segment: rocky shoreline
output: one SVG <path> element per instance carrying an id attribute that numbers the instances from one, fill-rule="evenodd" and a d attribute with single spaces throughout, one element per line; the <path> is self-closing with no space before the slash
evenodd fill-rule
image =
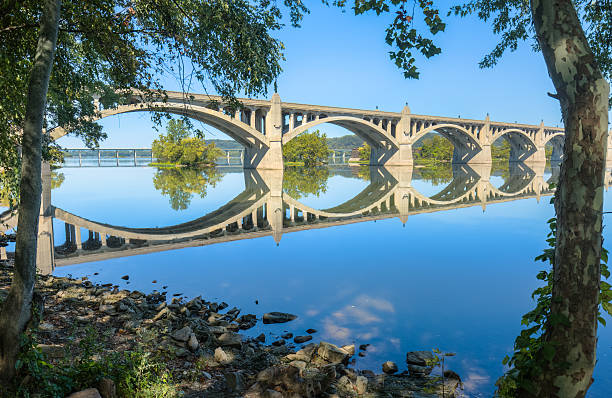
<path id="1" fill-rule="evenodd" d="M 310 343 L 312 330 L 302 336 L 287 335 L 267 346 L 264 334 L 253 338 L 244 337 L 239 331 L 249 329 L 259 322 L 274 323 L 291 321 L 296 316 L 282 313 L 267 313 L 259 320 L 255 314 L 241 314 L 240 309 L 221 303 L 210 302 L 198 297 L 186 301 L 176 297 L 168 300 L 165 293 L 155 292 L 148 295 L 138 291 L 119 290 L 111 284 L 97 285 L 86 279 L 73 279 L 42 275 L 37 282 L 37 311 L 42 315 L 32 328 L 38 347 L 50 365 L 85 355 L 79 348 L 86 339 L 94 340 L 100 351 L 92 356 L 93 360 L 110 352 L 127 352 L 139 350 L 161 359 L 171 379 L 173 393 L 166 396 L 271 398 L 292 397 L 407 397 L 424 398 L 443 397 L 452 398 L 460 395 L 460 379 L 453 371 L 445 371 L 445 377 L 431 375 L 436 357 L 429 351 L 407 352 L 408 371 L 396 375 L 398 366 L 390 361 L 382 365 L 382 373 L 352 369 L 349 363 L 355 352 L 355 345 L 339 346 L 326 342 Z M 116 380 L 99 376 L 96 384 L 83 391 L 67 394 L 72 398 L 98 397 L 109 398 L 117 396 Z M 10 283 L 11 267 L 0 266 L 0 302 L 6 297 Z M 292 338 L 297 347 L 291 347 L 284 341 Z M 27 386 L 27 374 L 21 384 Z"/>

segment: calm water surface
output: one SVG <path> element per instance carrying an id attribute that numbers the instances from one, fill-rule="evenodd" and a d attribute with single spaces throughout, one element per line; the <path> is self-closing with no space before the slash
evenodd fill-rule
<path id="1" fill-rule="evenodd" d="M 112 282 L 126 288 L 150 292 L 167 284 L 169 296 L 181 292 L 187 297 L 202 295 L 205 299 L 225 301 L 259 317 L 270 310 L 298 314 L 296 321 L 280 325 L 260 325 L 246 332 L 251 336 L 265 331 L 271 341 L 286 330 L 302 336 L 307 328 L 316 328 L 315 341 L 324 340 L 339 344 L 369 344 L 365 358 L 357 357 L 356 367 L 378 371 L 385 360 L 392 360 L 405 370 L 405 352 L 438 348 L 458 354 L 447 362 L 463 378 L 467 396 L 492 396 L 495 380 L 504 372 L 501 359 L 512 351 L 513 342 L 520 330 L 520 317 L 534 306 L 530 294 L 538 284 L 535 275 L 544 265 L 533 261 L 545 246 L 546 222 L 554 214 L 547 195 L 523 194 L 524 199 L 485 204 L 469 202 L 464 207 L 440 205 L 431 212 L 392 217 L 281 234 L 279 244 L 270 236 L 57 267 L 55 275 L 88 276 L 94 282 Z M 212 175 L 184 174 L 159 171 L 149 167 L 91 167 L 57 169 L 51 203 L 57 207 L 92 221 L 128 227 L 161 227 L 191 221 L 216 210 L 240 195 L 248 184 L 241 169 L 220 168 Z M 329 209 L 351 200 L 370 186 L 370 176 L 379 172 L 342 166 L 310 172 L 287 170 L 282 183 L 285 194 L 313 209 Z M 474 188 L 480 179 L 488 179 L 491 187 L 508 192 L 517 191 L 534 177 L 545 183 L 551 179 L 551 169 L 534 176 L 514 171 L 483 172 L 455 171 L 455 181 L 450 167 L 436 170 L 416 169 L 402 181 L 425 198 L 449 202 Z M 589 397 L 608 397 L 612 388 L 612 327 L 599 327 L 598 363 Z M 54 220 L 55 246 L 65 242 L 64 222 Z M 605 228 L 606 241 L 611 242 L 610 228 Z M 606 191 L 606 203 L 612 203 L 612 193 Z M 290 216 L 286 208 L 285 225 L 290 226 Z M 129 274 L 129 284 L 120 277 Z"/>

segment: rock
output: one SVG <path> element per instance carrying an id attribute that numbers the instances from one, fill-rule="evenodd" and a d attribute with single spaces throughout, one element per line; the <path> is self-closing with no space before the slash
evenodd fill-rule
<path id="1" fill-rule="evenodd" d="M 284 345 L 286 343 L 284 339 L 282 339 L 272 342 L 272 345 L 278 347 Z"/>
<path id="2" fill-rule="evenodd" d="M 102 398 L 115 398 L 117 397 L 115 384 L 112 379 L 107 378 L 103 378 L 99 381 L 98 388 L 99 392 Z"/>
<path id="3" fill-rule="evenodd" d="M 256 337 L 255 340 L 256 341 L 263 343 L 264 343 L 266 338 L 265 339 L 265 335 L 266 334 L 262 333 Z"/>
<path id="4" fill-rule="evenodd" d="M 109 315 L 112 315 L 116 313 L 116 311 L 113 305 L 100 304 L 99 309 L 100 312 L 103 312 Z"/>
<path id="5" fill-rule="evenodd" d="M 351 355 L 346 351 L 330 343 L 325 342 L 321 342 L 318 347 L 316 353 L 317 359 L 321 359 L 325 362 L 335 364 L 342 363 L 346 363 Z"/>
<path id="6" fill-rule="evenodd" d="M 431 367 L 422 366 L 409 364 L 408 366 L 408 370 L 411 376 L 416 377 L 422 377 L 426 376 L 430 374 L 433 368 Z"/>
<path id="7" fill-rule="evenodd" d="M 365 351 L 370 344 L 362 344 L 359 346 L 359 350 L 361 351 Z"/>
<path id="8" fill-rule="evenodd" d="M 283 394 L 275 390 L 269 389 L 262 394 L 262 398 L 283 398 Z"/>
<path id="9" fill-rule="evenodd" d="M 175 351 L 175 355 L 178 357 L 184 357 L 188 356 L 190 352 L 186 349 L 181 347 Z"/>
<path id="10" fill-rule="evenodd" d="M 293 335 L 292 333 L 286 333 L 282 335 L 281 334 L 281 338 L 286 339 L 290 339 L 294 336 Z"/>
<path id="11" fill-rule="evenodd" d="M 356 390 L 359 395 L 360 395 L 364 394 L 367 390 L 368 380 L 366 377 L 362 376 L 357 376 L 355 383 Z"/>
<path id="12" fill-rule="evenodd" d="M 129 275 L 125 275 L 120 278 L 124 280 L 129 280 Z"/>
<path id="13" fill-rule="evenodd" d="M 174 339 L 181 342 L 187 342 L 190 338 L 192 334 L 192 329 L 188 326 L 186 326 L 181 329 L 174 331 L 171 336 Z"/>
<path id="14" fill-rule="evenodd" d="M 241 372 L 233 372 L 229 373 L 225 373 L 225 378 L 228 392 L 237 392 L 241 391 L 245 389 L 245 385 L 244 378 Z"/>
<path id="15" fill-rule="evenodd" d="M 294 341 L 294 342 L 299 344 L 304 343 L 308 341 L 312 340 L 312 336 L 297 336 L 293 339 Z"/>
<path id="16" fill-rule="evenodd" d="M 263 319 L 263 324 L 280 323 L 285 323 L 293 320 L 297 318 L 297 316 L 292 314 L 279 312 L 272 312 L 264 314 Z"/>
<path id="17" fill-rule="evenodd" d="M 90 389 L 83 390 L 72 394 L 65 398 L 101 398 L 101 396 L 99 392 L 96 388 L 88 388 Z"/>
<path id="18" fill-rule="evenodd" d="M 317 332 L 317 330 L 315 329 L 310 328 L 312 329 L 308 329 L 305 331 L 309 334 L 313 334 Z"/>
<path id="19" fill-rule="evenodd" d="M 38 329 L 44 331 L 50 331 L 54 329 L 55 327 L 53 324 L 44 322 L 42 323 L 40 323 Z"/>
<path id="20" fill-rule="evenodd" d="M 444 377 L 448 379 L 454 379 L 459 381 L 460 383 L 461 381 L 461 379 L 459 375 L 455 372 L 451 370 L 446 370 L 444 373 Z"/>
<path id="21" fill-rule="evenodd" d="M 391 361 L 386 361 L 388 362 L 383 363 L 382 368 L 383 372 L 387 374 L 392 374 L 397 372 L 398 371 L 398 367 L 395 363 Z"/>
<path id="22" fill-rule="evenodd" d="M 217 338 L 218 342 L 221 346 L 229 346 L 240 347 L 242 343 L 242 340 L 240 335 L 236 333 L 231 332 L 227 332 L 222 334 Z"/>
<path id="23" fill-rule="evenodd" d="M 353 356 L 355 353 L 355 344 L 351 345 L 342 346 L 341 349 L 345 351 L 351 356 Z"/>
<path id="24" fill-rule="evenodd" d="M 432 352 L 428 351 L 414 351 L 406 353 L 406 363 L 409 364 L 421 366 L 428 366 L 434 360 L 434 356 Z"/>
<path id="25" fill-rule="evenodd" d="M 62 345 L 50 344 L 39 344 L 38 347 L 45 356 L 47 358 L 56 359 L 60 358 L 64 358 L 65 354 L 65 350 L 63 346 Z"/>
<path id="26" fill-rule="evenodd" d="M 289 365 L 297 368 L 301 370 L 304 370 L 306 367 L 306 362 L 298 360 L 294 360 L 289 363 Z"/>
<path id="27" fill-rule="evenodd" d="M 195 351 L 199 347 L 199 343 L 195 334 L 192 333 L 187 343 L 188 348 L 192 351 Z"/>
<path id="28" fill-rule="evenodd" d="M 345 375 L 341 377 L 340 377 L 337 382 L 337 387 L 344 390 L 349 390 L 349 391 L 353 390 L 353 386 L 351 380 Z"/>
<path id="29" fill-rule="evenodd" d="M 217 347 L 214 352 L 214 359 L 218 362 L 222 364 L 226 364 L 230 363 L 233 359 L 231 355 L 225 352 L 221 347 Z"/>

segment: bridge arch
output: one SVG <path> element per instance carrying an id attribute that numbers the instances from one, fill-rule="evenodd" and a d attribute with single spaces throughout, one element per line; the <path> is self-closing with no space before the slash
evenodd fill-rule
<path id="1" fill-rule="evenodd" d="M 467 163 L 478 155 L 482 151 L 482 147 L 473 133 L 465 127 L 456 124 L 448 123 L 442 123 L 438 124 L 434 124 L 418 131 L 411 138 L 413 145 L 423 138 L 426 134 L 435 132 L 450 141 L 454 148 L 453 155 L 453 163 Z"/>
<path id="2" fill-rule="evenodd" d="M 537 129 L 527 130 L 517 128 L 508 128 L 504 129 L 493 129 L 491 137 L 491 144 L 503 137 L 510 146 L 510 162 L 523 162 L 532 160 L 535 154 L 540 150 L 540 146 L 537 144 L 536 139 Z"/>
<path id="3" fill-rule="evenodd" d="M 321 124 L 330 123 L 345 128 L 366 141 L 372 148 L 400 148 L 397 140 L 392 136 L 390 132 L 384 130 L 381 124 L 377 125 L 365 119 L 351 116 L 332 116 L 317 119 L 303 124 L 284 134 L 282 138 L 282 144 L 284 145 L 302 133 Z"/>
<path id="4" fill-rule="evenodd" d="M 167 102 L 156 102 L 151 104 L 137 103 L 139 104 L 121 105 L 115 108 L 105 109 L 101 111 L 101 116 L 92 120 L 97 120 L 116 115 L 135 112 L 166 112 L 195 119 L 216 128 L 238 142 L 242 145 L 248 148 L 260 148 L 269 146 L 269 139 L 263 134 L 247 124 L 222 112 L 202 106 L 191 105 L 187 105 L 183 103 Z M 61 127 L 51 130 L 51 136 L 54 141 L 66 135 L 67 131 Z"/>

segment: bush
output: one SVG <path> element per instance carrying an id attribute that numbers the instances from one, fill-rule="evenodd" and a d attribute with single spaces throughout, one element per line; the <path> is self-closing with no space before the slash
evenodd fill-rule
<path id="1" fill-rule="evenodd" d="M 0 395 L 28 398 L 35 396 L 55 398 L 62 398 L 73 392 L 96 386 L 102 378 L 112 379 L 116 384 L 118 397 L 143 398 L 172 398 L 178 396 L 169 372 L 162 361 L 141 350 L 108 353 L 104 355 L 96 330 L 90 328 L 74 349 L 76 354 L 67 356 L 75 359 L 65 360 L 57 364 L 50 364 L 38 348 L 35 335 L 25 334 L 22 339 L 22 349 L 17 365 L 18 376 L 15 385 L 4 390 L 0 386 Z"/>
<path id="2" fill-rule="evenodd" d="M 185 165 L 208 164 L 214 164 L 217 158 L 223 155 L 223 151 L 216 147 L 214 143 L 206 144 L 203 138 L 197 137 L 191 137 L 191 133 L 186 123 L 182 120 L 169 120 L 166 134 L 161 134 L 152 144 L 152 149 L 153 155 L 159 162 Z"/>
<path id="3" fill-rule="evenodd" d="M 327 138 L 325 134 L 320 134 L 319 129 L 311 133 L 306 132 L 301 134 L 283 146 L 283 155 L 286 162 L 303 162 L 306 167 L 320 165 L 326 162 L 331 153 L 327 143 Z"/>
<path id="4" fill-rule="evenodd" d="M 358 148 L 358 150 L 360 161 L 369 161 L 371 156 L 371 147 L 365 141 L 362 146 Z"/>

